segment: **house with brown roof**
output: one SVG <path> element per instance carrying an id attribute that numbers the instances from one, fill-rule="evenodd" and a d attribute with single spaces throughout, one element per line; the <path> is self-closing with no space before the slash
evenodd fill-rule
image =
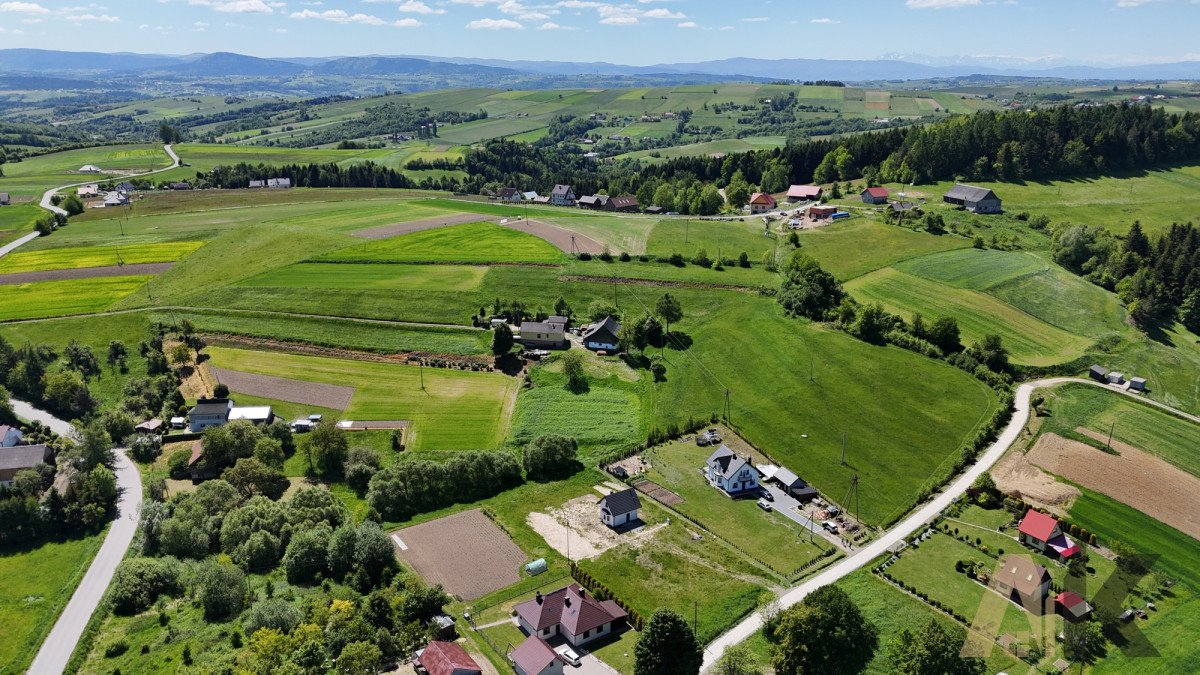
<path id="1" fill-rule="evenodd" d="M 1036 564 L 1026 555 L 1008 554 L 1000 561 L 1000 565 L 992 579 L 993 587 L 999 593 L 1017 602 L 1031 611 L 1039 610 L 1048 592 L 1050 576 L 1046 568 Z"/>
<path id="2" fill-rule="evenodd" d="M 457 642 L 437 641 L 430 641 L 427 646 L 418 652 L 414 661 L 414 665 L 419 672 L 423 672 L 429 675 L 481 675 L 482 671 L 480 667 Z"/>
<path id="3" fill-rule="evenodd" d="M 639 203 L 636 197 L 630 196 L 622 196 L 620 197 L 614 197 L 610 198 L 605 206 L 605 210 L 617 212 L 637 212 L 639 209 Z"/>
<path id="4" fill-rule="evenodd" d="M 530 636 L 517 647 L 509 652 L 508 657 L 518 675 L 562 675 L 564 663 L 546 641 L 536 636 Z"/>
<path id="5" fill-rule="evenodd" d="M 776 201 L 773 196 L 767 193 L 757 192 L 751 196 L 749 204 L 751 214 L 758 214 L 767 212 L 776 208 Z"/>
<path id="6" fill-rule="evenodd" d="M 627 613 L 612 600 L 598 601 L 575 583 L 545 595 L 539 591 L 533 599 L 519 604 L 513 609 L 517 612 L 518 624 L 528 635 L 544 639 L 561 636 L 572 645 L 577 647 L 610 634 L 627 620 Z"/>
<path id="7" fill-rule="evenodd" d="M 1064 559 L 1068 558 L 1079 552 L 1080 547 L 1063 533 L 1057 520 L 1053 517 L 1030 508 L 1018 527 L 1018 538 L 1020 542 L 1044 554 L 1052 556 L 1057 555 Z"/>
<path id="8" fill-rule="evenodd" d="M 511 202 L 521 202 L 524 198 L 523 194 L 515 187 L 506 187 L 501 189 L 497 197 L 498 201 Z"/>

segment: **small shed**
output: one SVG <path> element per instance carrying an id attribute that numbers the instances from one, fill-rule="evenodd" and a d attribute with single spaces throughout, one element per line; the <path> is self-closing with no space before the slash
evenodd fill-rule
<path id="1" fill-rule="evenodd" d="M 525 565 L 524 568 L 525 572 L 531 576 L 535 576 L 548 570 L 548 564 L 544 558 L 539 558 Z"/>
<path id="2" fill-rule="evenodd" d="M 1135 391 L 1146 391 L 1146 382 L 1145 378 L 1137 377 L 1131 377 L 1129 380 L 1129 389 Z"/>
<path id="3" fill-rule="evenodd" d="M 147 420 L 135 426 L 135 430 L 139 432 L 152 434 L 161 432 L 163 425 L 162 420 L 156 418 L 154 419 Z"/>
<path id="4" fill-rule="evenodd" d="M 1088 373 L 1091 378 L 1101 382 L 1107 382 L 1109 371 L 1099 365 L 1094 364 L 1089 369 Z"/>
<path id="5" fill-rule="evenodd" d="M 430 621 L 428 627 L 433 637 L 439 640 L 454 640 L 457 636 L 455 623 L 453 618 L 446 614 L 436 614 Z"/>
<path id="6" fill-rule="evenodd" d="M 1107 378 L 1108 383 L 1117 385 L 1124 384 L 1125 382 L 1124 374 L 1120 372 L 1115 371 L 1108 373 Z"/>
<path id="7" fill-rule="evenodd" d="M 0 205 L 10 205 L 10 197 L 9 193 L 5 192 L 0 192 Z"/>

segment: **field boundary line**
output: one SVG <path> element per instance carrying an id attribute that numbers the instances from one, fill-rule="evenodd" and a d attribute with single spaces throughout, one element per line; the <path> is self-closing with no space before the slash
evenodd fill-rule
<path id="1" fill-rule="evenodd" d="M 289 318 L 341 321 L 385 326 L 440 329 L 473 333 L 482 332 L 487 329 L 454 324 L 443 324 L 341 316 L 245 309 L 177 306 L 153 306 L 100 312 L 0 321 L 0 325 L 10 325 L 41 322 L 71 318 L 81 318 L 113 316 L 149 312 L 204 312 L 220 314 L 253 314 Z"/>

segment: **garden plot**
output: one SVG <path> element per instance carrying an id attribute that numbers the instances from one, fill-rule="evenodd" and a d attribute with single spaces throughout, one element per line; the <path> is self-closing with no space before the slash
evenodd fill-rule
<path id="1" fill-rule="evenodd" d="M 158 275 L 170 269 L 175 263 L 151 263 L 149 264 L 132 264 L 117 266 L 31 271 L 7 274 L 0 274 L 0 285 L 19 285 L 29 283 L 110 277 L 122 277 L 134 275 Z"/>
<path id="2" fill-rule="evenodd" d="M 384 239 L 420 231 L 447 226 L 471 223 L 487 220 L 486 218 L 474 213 L 448 213 L 443 216 L 436 216 L 408 222 L 368 228 L 350 233 L 354 236 L 366 239 Z"/>
<path id="3" fill-rule="evenodd" d="M 533 220 L 510 220 L 503 224 L 509 228 L 541 238 L 566 253 L 587 253 L 595 255 L 603 252 L 606 248 L 594 239 L 545 222 Z"/>
<path id="4" fill-rule="evenodd" d="M 1054 474 L 1109 496 L 1193 537 L 1200 538 L 1200 478 L 1193 476 L 1150 454 L 1126 444 L 1115 445 L 1121 454 L 1115 456 L 1080 442 L 1067 439 L 1052 433 L 1045 433 L 1027 456 L 1028 460 Z"/>
<path id="5" fill-rule="evenodd" d="M 526 554 L 491 520 L 480 510 L 470 510 L 393 532 L 391 536 L 399 557 L 416 571 L 428 585 L 440 584 L 450 593 L 466 601 L 473 600 L 515 583 L 521 579 L 521 568 L 528 560 Z"/>
<path id="6" fill-rule="evenodd" d="M 257 374 L 215 367 L 209 367 L 210 372 L 216 377 L 218 382 L 226 385 L 232 391 L 259 397 L 333 409 L 344 410 L 348 407 L 356 389 L 353 387 L 296 380 L 287 378 Z"/>
<path id="7" fill-rule="evenodd" d="M 1016 496 L 1060 511 L 1066 508 L 1080 495 L 1080 491 L 1074 487 L 1061 482 L 1030 462 L 1028 457 L 1025 453 L 1014 452 L 1006 456 L 991 472 L 999 490 L 1006 494 Z"/>
<path id="8" fill-rule="evenodd" d="M 526 518 L 527 524 L 546 540 L 549 545 L 561 554 L 573 560 L 589 559 L 597 557 L 606 551 L 624 543 L 646 540 L 666 524 L 644 525 L 620 533 L 604 525 L 599 519 L 598 498 L 592 495 L 585 495 L 569 501 L 557 508 L 548 509 L 546 513 L 532 511 Z"/>

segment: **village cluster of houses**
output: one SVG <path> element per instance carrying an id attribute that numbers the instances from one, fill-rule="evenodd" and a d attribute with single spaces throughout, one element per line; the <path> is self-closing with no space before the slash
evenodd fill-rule
<path id="1" fill-rule="evenodd" d="M 570 320 L 563 316 L 550 316 L 544 321 L 527 321 L 520 324 L 518 331 L 517 341 L 525 347 L 531 349 L 562 349 L 568 346 L 567 334 Z M 576 331 L 583 346 L 592 351 L 614 354 L 619 350 L 619 341 L 620 323 L 614 318 L 609 316 L 599 321 L 579 327 Z"/>
<path id="2" fill-rule="evenodd" d="M 262 180 L 250 180 L 248 187 L 251 189 L 286 189 L 292 187 L 291 179 L 286 177 L 278 177 Z"/>
<path id="3" fill-rule="evenodd" d="M 1036 614 L 1041 614 L 1049 595 L 1050 575 L 1047 569 L 1026 555 L 1016 554 L 1006 554 L 1001 560 L 998 568 L 991 581 L 995 590 Z M 1050 558 L 1065 561 L 1081 554 L 1081 547 L 1063 532 L 1057 518 L 1030 508 L 1022 519 L 1018 528 L 1018 540 L 1024 545 Z M 1053 598 L 1054 609 L 1070 620 L 1082 620 L 1092 613 L 1093 608 L 1080 594 L 1070 591 L 1062 591 Z"/>
<path id="4" fill-rule="evenodd" d="M 84 201 L 87 208 L 110 208 L 128 205 L 132 199 L 135 189 L 131 182 L 122 182 L 115 185 L 112 190 L 103 191 L 97 183 L 86 184 L 79 186 L 76 191 L 80 199 Z"/>
<path id="5" fill-rule="evenodd" d="M 637 198 L 632 196 L 613 196 L 599 194 L 578 196 L 571 185 L 555 185 L 549 196 L 542 196 L 534 191 L 523 192 L 514 187 L 504 187 L 493 199 L 508 203 L 520 203 L 524 202 L 616 212 L 637 212 L 641 210 Z"/>

